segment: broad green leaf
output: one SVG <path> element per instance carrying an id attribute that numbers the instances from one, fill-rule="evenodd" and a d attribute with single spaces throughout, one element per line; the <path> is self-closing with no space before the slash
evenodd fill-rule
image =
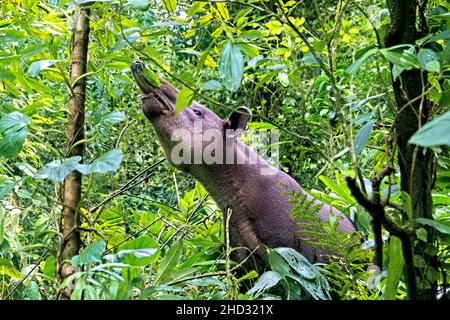
<path id="1" fill-rule="evenodd" d="M 393 300 L 395 299 L 399 281 L 403 271 L 404 259 L 403 261 L 402 247 L 401 240 L 395 236 L 391 236 L 389 248 L 389 257 L 388 272 L 384 294 L 384 300 Z"/>
<path id="2" fill-rule="evenodd" d="M 55 64 L 55 63 L 61 61 L 59 60 L 39 60 L 41 61 L 36 61 L 31 64 L 28 70 L 28 74 L 33 77 L 43 70 L 44 70 L 50 67 Z"/>
<path id="3" fill-rule="evenodd" d="M 26 287 L 23 291 L 22 295 L 24 300 L 42 300 L 42 298 L 38 284 L 34 281 L 31 281 Z"/>
<path id="4" fill-rule="evenodd" d="M 238 46 L 233 44 L 231 41 L 228 41 L 222 51 L 219 64 L 219 73 L 221 78 L 226 88 L 231 91 L 235 92 L 239 88 L 242 78 L 244 66 L 243 57 L 241 52 Z"/>
<path id="5" fill-rule="evenodd" d="M 350 191 L 346 185 L 341 185 L 330 179 L 326 177 L 321 175 L 319 178 L 331 191 L 341 197 L 347 204 L 351 204 L 355 202 L 355 201 L 351 195 Z"/>
<path id="6" fill-rule="evenodd" d="M 427 232 L 425 228 L 420 228 L 416 230 L 416 235 L 418 239 L 424 242 L 427 242 L 428 240 L 427 236 Z"/>
<path id="7" fill-rule="evenodd" d="M 283 30 L 284 29 L 284 25 L 280 22 L 277 20 L 272 20 L 265 24 L 265 25 L 269 30 L 272 35 L 280 34 Z"/>
<path id="8" fill-rule="evenodd" d="M 3 176 L 0 176 L 0 200 L 6 196 L 9 192 L 13 190 L 13 189 L 16 184 L 16 182 L 14 182 Z M 1 244 L 1 240 L 0 238 L 0 242 Z"/>
<path id="9" fill-rule="evenodd" d="M 254 57 L 259 56 L 261 48 L 258 47 L 252 44 L 243 42 L 239 42 L 237 45 L 244 54 L 251 58 L 256 58 Z"/>
<path id="10" fill-rule="evenodd" d="M 105 121 L 106 121 L 114 125 L 125 120 L 126 120 L 126 115 L 122 112 L 117 110 L 112 112 L 106 116 Z"/>
<path id="11" fill-rule="evenodd" d="M 450 146 L 450 112 L 447 112 L 439 117 L 427 123 L 421 128 L 410 138 L 409 143 L 418 145 L 424 147 L 428 148 L 439 145 L 445 145 Z"/>
<path id="12" fill-rule="evenodd" d="M 35 45 L 31 45 L 20 51 L 21 56 L 25 59 L 27 59 L 32 56 L 41 52 L 45 50 L 48 47 L 44 44 L 33 44 Z"/>
<path id="13" fill-rule="evenodd" d="M 405 49 L 403 44 L 403 46 L 397 46 L 389 48 L 384 49 L 380 49 L 379 52 L 390 62 L 399 67 L 403 69 L 408 70 L 415 68 L 420 68 L 419 62 L 417 58 L 413 52 L 413 48 Z"/>
<path id="14" fill-rule="evenodd" d="M 55 256 L 52 255 L 48 257 L 47 258 L 44 265 L 43 272 L 45 275 L 51 278 L 55 278 L 56 276 L 56 260 Z"/>
<path id="15" fill-rule="evenodd" d="M 282 276 L 284 277 L 285 276 L 291 273 L 291 270 L 289 265 L 287 261 L 280 256 L 277 252 L 272 249 L 268 248 L 270 249 L 267 249 L 267 255 L 269 263 L 271 270 L 276 272 Z"/>
<path id="16" fill-rule="evenodd" d="M 327 300 L 332 299 L 324 292 L 320 282 L 312 282 L 305 279 L 299 276 L 292 274 L 289 275 L 287 275 L 287 278 L 290 278 L 296 281 L 300 286 L 302 288 L 310 294 L 313 299 L 318 300 Z"/>
<path id="17" fill-rule="evenodd" d="M 10 260 L 4 258 L 0 258 L 0 275 L 4 275 L 14 279 L 20 280 L 24 277 L 23 276 L 13 265 Z"/>
<path id="18" fill-rule="evenodd" d="M 283 247 L 279 247 L 279 248 L 272 249 L 281 256 L 289 265 L 289 266 L 301 276 L 306 279 L 312 280 L 312 279 L 316 278 L 316 271 L 313 269 L 315 268 L 305 257 L 295 250 L 291 248 Z"/>
<path id="19" fill-rule="evenodd" d="M 248 294 L 252 296 L 253 298 L 257 298 L 260 295 L 265 291 L 273 287 L 279 283 L 282 278 L 281 275 L 276 272 L 272 271 L 268 271 L 264 273 L 263 273 L 256 283 L 255 284 L 247 293 Z"/>
<path id="20" fill-rule="evenodd" d="M 228 21 L 230 18 L 229 11 L 228 11 L 226 2 L 218 2 L 217 4 L 216 2 L 217 11 L 219 12 L 221 19 L 221 20 Z"/>
<path id="21" fill-rule="evenodd" d="M 222 87 L 222 85 L 219 81 L 215 80 L 210 80 L 202 84 L 202 89 L 207 90 L 220 90 Z"/>
<path id="22" fill-rule="evenodd" d="M 30 37 L 25 33 L 19 30 L 13 29 L 0 29 L 0 43 L 5 43 L 16 42 L 25 40 Z"/>
<path id="23" fill-rule="evenodd" d="M 364 149 L 364 148 L 369 140 L 371 134 L 373 129 L 374 121 L 375 120 L 371 120 L 365 124 L 360 130 L 357 134 L 354 140 L 354 146 L 356 155 L 360 155 Z"/>
<path id="24" fill-rule="evenodd" d="M 350 65 L 346 70 L 347 73 L 352 75 L 356 75 L 359 70 L 361 66 L 366 60 L 377 52 L 377 48 L 376 48 L 372 46 L 368 48 L 366 48 L 365 52 Z"/>
<path id="25" fill-rule="evenodd" d="M 132 240 L 128 241 L 120 246 L 118 250 L 117 256 L 119 260 L 127 264 L 135 266 L 144 266 L 149 264 L 155 261 L 159 256 L 159 245 L 154 239 L 144 235 Z"/>
<path id="26" fill-rule="evenodd" d="M 450 196 L 447 194 L 443 194 L 433 193 L 432 195 L 433 201 L 433 205 L 450 205 Z M 1 195 L 1 191 L 0 194 Z M 1 199 L 1 196 L 0 197 Z"/>
<path id="27" fill-rule="evenodd" d="M 278 128 L 276 126 L 270 123 L 264 122 L 250 122 L 252 123 L 248 123 L 248 127 L 253 130 L 256 131 L 269 130 Z"/>
<path id="28" fill-rule="evenodd" d="M 74 256 L 71 260 L 73 265 L 80 266 L 89 264 L 98 262 L 97 263 L 101 262 L 101 258 L 106 248 L 106 243 L 103 241 L 98 241 L 89 245 L 78 255 Z"/>
<path id="29" fill-rule="evenodd" d="M 150 3 L 150 0 L 127 0 L 127 3 L 133 7 L 137 8 L 138 9 L 143 9 L 141 10 L 147 9 Z"/>
<path id="30" fill-rule="evenodd" d="M 55 181 L 62 181 L 73 171 L 78 167 L 81 160 L 81 156 L 76 156 L 63 160 L 64 161 L 59 160 L 55 160 L 47 164 L 43 167 L 38 170 L 34 176 L 37 179 L 49 179 Z"/>
<path id="31" fill-rule="evenodd" d="M 32 121 L 26 116 L 19 112 L 12 112 L 7 114 L 0 119 L 0 157 L 9 158 L 16 155 L 20 152 L 25 141 L 26 137 L 28 133 L 28 126 Z"/>
<path id="32" fill-rule="evenodd" d="M 16 77 L 14 73 L 7 69 L 0 66 L 0 80 L 14 80 Z"/>
<path id="33" fill-rule="evenodd" d="M 89 164 L 80 164 L 76 166 L 76 170 L 85 175 L 96 173 L 104 173 L 108 172 L 115 171 L 119 168 L 122 161 L 123 155 L 121 149 L 113 149 L 99 157 Z"/>
<path id="34" fill-rule="evenodd" d="M 450 30 L 445 30 L 433 36 L 427 40 L 426 39 L 425 44 L 430 42 L 434 42 L 440 40 L 449 40 L 450 38 Z"/>
<path id="35" fill-rule="evenodd" d="M 181 256 L 183 249 L 182 242 L 178 242 L 168 249 L 163 259 L 162 260 L 155 278 L 154 284 L 160 284 L 165 282 L 171 278 L 171 272 L 177 264 Z"/>
<path id="36" fill-rule="evenodd" d="M 185 108 L 191 105 L 194 98 L 194 92 L 190 89 L 186 87 L 179 91 L 179 93 L 176 99 L 176 113 L 178 113 L 184 109 Z"/>
<path id="37" fill-rule="evenodd" d="M 155 247 L 150 249 L 140 249 L 126 250 L 122 250 L 117 253 L 117 258 L 127 264 L 134 266 L 146 266 L 154 260 L 153 256 L 154 257 L 158 251 Z"/>
<path id="38" fill-rule="evenodd" d="M 432 227 L 439 232 L 448 235 L 450 235 L 450 226 L 441 222 L 435 220 L 423 218 L 417 218 L 416 221 L 417 222 L 423 225 L 427 225 Z"/>
<path id="39" fill-rule="evenodd" d="M 431 72 L 435 72 L 439 73 L 440 71 L 440 67 L 439 58 L 436 53 L 432 50 L 430 49 L 423 48 L 421 49 L 420 49 L 417 55 L 418 60 L 420 64 L 423 69 Z"/>
<path id="40" fill-rule="evenodd" d="M 170 12 L 175 12 L 175 11 L 177 7 L 177 0 L 162 0 L 163 3 L 165 8 Z"/>

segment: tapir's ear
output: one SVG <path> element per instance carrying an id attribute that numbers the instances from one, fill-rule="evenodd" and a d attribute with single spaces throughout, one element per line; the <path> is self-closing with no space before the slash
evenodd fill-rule
<path id="1" fill-rule="evenodd" d="M 230 129 L 230 131 L 228 135 L 230 137 L 235 137 L 241 134 L 245 129 L 248 121 L 251 119 L 252 113 L 249 108 L 248 108 L 244 106 L 239 106 L 241 107 L 236 108 L 236 110 L 231 113 L 227 120 L 225 125 L 225 129 Z"/>

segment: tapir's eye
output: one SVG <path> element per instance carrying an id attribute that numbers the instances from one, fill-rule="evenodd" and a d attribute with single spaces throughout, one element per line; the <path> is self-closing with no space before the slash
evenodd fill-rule
<path id="1" fill-rule="evenodd" d="M 197 116 L 201 116 L 202 114 L 200 110 L 196 109 L 192 109 L 192 110 Z"/>

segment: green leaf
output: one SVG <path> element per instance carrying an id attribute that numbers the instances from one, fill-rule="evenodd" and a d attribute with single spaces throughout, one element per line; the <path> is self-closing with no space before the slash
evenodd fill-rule
<path id="1" fill-rule="evenodd" d="M 33 77 L 43 70 L 44 70 L 55 64 L 55 63 L 61 61 L 59 60 L 39 60 L 41 61 L 36 61 L 31 64 L 28 70 L 28 74 Z"/>
<path id="2" fill-rule="evenodd" d="M 231 91 L 235 92 L 239 88 L 242 78 L 244 66 L 243 57 L 241 52 L 238 46 L 233 44 L 231 41 L 228 41 L 222 51 L 219 64 L 219 73 L 221 78 L 226 88 Z"/>
<path id="3" fill-rule="evenodd" d="M 332 192 L 336 194 L 340 197 L 348 204 L 356 203 L 355 202 L 355 201 L 351 195 L 350 191 L 346 185 L 344 184 L 339 184 L 332 180 L 327 177 L 321 175 L 319 178 Z"/>
<path id="4" fill-rule="evenodd" d="M 130 241 L 128 241 L 120 246 L 117 255 L 118 258 L 124 263 L 135 266 L 144 266 L 149 264 L 155 261 L 159 256 L 159 244 L 153 239 L 149 237 L 144 235 Z"/>
<path id="5" fill-rule="evenodd" d="M 150 0 L 128 0 L 127 3 L 133 7 L 137 8 L 138 9 L 143 9 L 141 10 L 147 9 L 150 3 Z"/>
<path id="6" fill-rule="evenodd" d="M 370 120 L 363 126 L 357 134 L 354 140 L 354 146 L 356 155 L 360 155 L 364 149 L 364 148 L 369 140 L 371 134 L 373 129 L 374 124 L 374 120 Z"/>
<path id="7" fill-rule="evenodd" d="M 165 8 L 170 12 L 175 12 L 175 11 L 177 7 L 177 0 L 162 0 L 163 3 Z"/>
<path id="8" fill-rule="evenodd" d="M 34 178 L 39 179 L 49 179 L 55 181 L 62 181 L 73 171 L 78 167 L 81 160 L 81 156 L 76 156 L 63 160 L 61 163 L 61 160 L 55 160 L 47 164 L 43 167 L 38 170 L 34 176 Z"/>
<path id="9" fill-rule="evenodd" d="M 401 192 L 401 197 L 402 205 L 409 219 L 413 219 L 414 213 L 413 214 L 412 203 L 411 198 L 409 194 L 404 191 Z"/>
<path id="10" fill-rule="evenodd" d="M 440 71 L 440 67 L 439 58 L 435 52 L 433 50 L 429 49 L 421 48 L 423 49 L 420 49 L 417 55 L 418 60 L 422 69 L 432 72 L 436 72 L 439 73 Z"/>
<path id="11" fill-rule="evenodd" d="M 76 170 L 85 175 L 96 173 L 104 173 L 108 172 L 115 171 L 119 168 L 122 161 L 123 155 L 121 149 L 113 149 L 99 157 L 89 164 L 80 164 L 76 166 Z"/>
<path id="12" fill-rule="evenodd" d="M 27 287 L 25 288 L 23 292 L 24 300 L 42 300 L 42 298 L 38 284 L 34 281 L 31 281 Z"/>
<path id="13" fill-rule="evenodd" d="M 101 262 L 101 258 L 106 248 L 106 243 L 103 241 L 98 241 L 89 245 L 83 250 L 81 254 L 74 256 L 71 260 L 73 265 L 80 266 L 89 264 L 98 262 L 97 263 Z"/>
<path id="14" fill-rule="evenodd" d="M 420 228 L 416 230 L 416 235 L 418 239 L 424 242 L 427 242 L 428 241 L 427 237 L 427 233 L 426 229 L 422 228 Z"/>
<path id="15" fill-rule="evenodd" d="M 433 201 L 433 205 L 450 205 L 450 197 L 448 194 L 444 194 L 434 193 L 432 195 Z M 1 198 L 1 190 L 0 192 L 0 200 Z M 450 179 L 450 176 L 449 177 Z"/>
<path id="16" fill-rule="evenodd" d="M 361 66 L 365 61 L 366 60 L 377 52 L 377 48 L 376 48 L 372 46 L 370 47 L 364 49 L 366 49 L 362 55 L 358 58 L 346 69 L 346 73 L 353 75 L 356 75 L 359 70 Z"/>
<path id="17" fill-rule="evenodd" d="M 404 262 L 403 257 L 401 240 L 395 236 L 391 236 L 389 248 L 389 257 L 388 272 L 384 294 L 384 300 L 393 300 L 395 299 L 398 286 L 400 278 L 402 274 Z"/>
<path id="18" fill-rule="evenodd" d="M 265 291 L 273 287 L 279 283 L 282 278 L 281 275 L 276 272 L 272 271 L 268 271 L 264 273 L 263 273 L 256 283 L 255 284 L 247 293 L 248 294 L 252 296 L 253 298 L 257 298 L 260 295 Z"/>
<path id="19" fill-rule="evenodd" d="M 14 73 L 9 70 L 4 68 L 0 66 L 0 80 L 14 80 L 16 77 Z"/>
<path id="20" fill-rule="evenodd" d="M 123 112 L 119 111 L 113 111 L 108 115 L 106 116 L 105 121 L 106 121 L 114 125 L 125 120 L 126 120 L 126 116 Z"/>
<path id="21" fill-rule="evenodd" d="M 194 98 L 194 92 L 190 89 L 186 87 L 179 91 L 179 93 L 176 99 L 176 113 L 178 113 L 184 109 L 185 108 L 191 105 Z"/>
<path id="22" fill-rule="evenodd" d="M 315 268 L 305 257 L 295 250 L 291 248 L 283 247 L 272 249 L 277 253 L 287 262 L 288 262 L 289 266 L 301 276 L 306 279 L 312 280 L 312 279 L 316 278 L 316 272 Z"/>
<path id="23" fill-rule="evenodd" d="M 402 45 L 393 47 L 379 50 L 380 53 L 390 62 L 399 67 L 403 69 L 408 70 L 415 68 L 420 68 L 419 62 L 417 58 L 413 52 L 414 48 L 407 45 Z M 405 46 L 409 48 L 405 50 Z"/>
<path id="24" fill-rule="evenodd" d="M 426 40 L 424 44 L 431 42 L 434 42 L 440 40 L 449 40 L 450 38 L 450 30 L 445 30 L 433 36 L 427 40 Z"/>
<path id="25" fill-rule="evenodd" d="M 10 260 L 4 258 L 0 258 L 0 275 L 5 275 L 13 279 L 21 280 L 23 277 L 23 276 L 13 265 Z"/>
<path id="26" fill-rule="evenodd" d="M 296 281 L 302 288 L 310 294 L 313 299 L 318 300 L 326 300 L 331 299 L 330 297 L 325 294 L 320 283 L 318 282 L 310 282 L 299 276 L 291 274 L 291 275 L 286 276 Z"/>
<path id="27" fill-rule="evenodd" d="M 423 225 L 427 225 L 432 227 L 439 232 L 448 235 L 450 235 L 450 226 L 447 225 L 441 222 L 435 220 L 423 218 L 417 218 L 416 221 L 417 222 Z"/>
<path id="28" fill-rule="evenodd" d="M 219 13 L 222 21 L 223 20 L 228 21 L 230 18 L 229 11 L 228 11 L 226 2 L 218 2 L 219 3 L 216 3 L 217 10 Z"/>
<path id="29" fill-rule="evenodd" d="M 182 241 L 174 245 L 168 249 L 163 259 L 162 260 L 155 278 L 154 284 L 160 284 L 165 282 L 171 278 L 170 274 L 173 269 L 177 264 L 181 256 L 183 250 Z"/>
<path id="30" fill-rule="evenodd" d="M 27 34 L 21 31 L 14 29 L 0 29 L 0 43 L 6 43 L 22 41 L 28 39 L 29 37 Z"/>
<path id="31" fill-rule="evenodd" d="M 427 123 L 421 128 L 410 138 L 409 143 L 418 145 L 424 147 L 428 148 L 439 145 L 445 145 L 450 146 L 450 134 L 448 134 L 450 131 L 450 111 L 439 117 Z"/>
<path id="32" fill-rule="evenodd" d="M 16 184 L 16 182 L 14 182 L 3 176 L 0 176 L 0 200 L 6 196 L 9 192 L 11 192 Z M 0 238 L 0 242 L 1 244 L 1 240 Z"/>
<path id="33" fill-rule="evenodd" d="M 276 272 L 282 276 L 284 277 L 285 276 L 291 273 L 291 270 L 289 265 L 285 259 L 284 259 L 273 249 L 268 248 L 267 251 L 267 255 L 269 263 L 271 270 Z"/>
<path id="34" fill-rule="evenodd" d="M 47 276 L 53 279 L 56 277 L 56 260 L 55 256 L 51 255 L 52 256 L 48 256 L 45 262 L 43 270 L 43 273 Z"/>
<path id="35" fill-rule="evenodd" d="M 219 81 L 215 80 L 210 80 L 202 84 L 202 89 L 207 90 L 220 90 L 222 87 L 222 85 Z"/>
<path id="36" fill-rule="evenodd" d="M 260 54 L 260 48 L 252 44 L 248 43 L 241 42 L 237 44 L 237 45 L 243 53 L 250 57 L 250 58 L 254 58 Z"/>
<path id="37" fill-rule="evenodd" d="M 28 126 L 32 121 L 26 116 L 19 112 L 12 112 L 0 118 L 0 157 L 9 158 L 18 154 L 21 150 L 25 141 L 26 137 L 28 133 Z"/>

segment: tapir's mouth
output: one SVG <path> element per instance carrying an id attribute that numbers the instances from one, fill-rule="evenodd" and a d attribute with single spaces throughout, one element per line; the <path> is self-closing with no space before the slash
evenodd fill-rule
<path id="1" fill-rule="evenodd" d="M 160 78 L 161 87 L 157 87 L 150 82 L 144 74 L 144 64 L 141 62 L 134 62 L 131 67 L 133 76 L 137 84 L 143 93 L 141 97 L 143 104 L 143 110 L 147 117 L 151 120 L 162 114 L 172 114 L 175 109 L 175 103 L 178 92 L 173 86 L 164 79 Z"/>

